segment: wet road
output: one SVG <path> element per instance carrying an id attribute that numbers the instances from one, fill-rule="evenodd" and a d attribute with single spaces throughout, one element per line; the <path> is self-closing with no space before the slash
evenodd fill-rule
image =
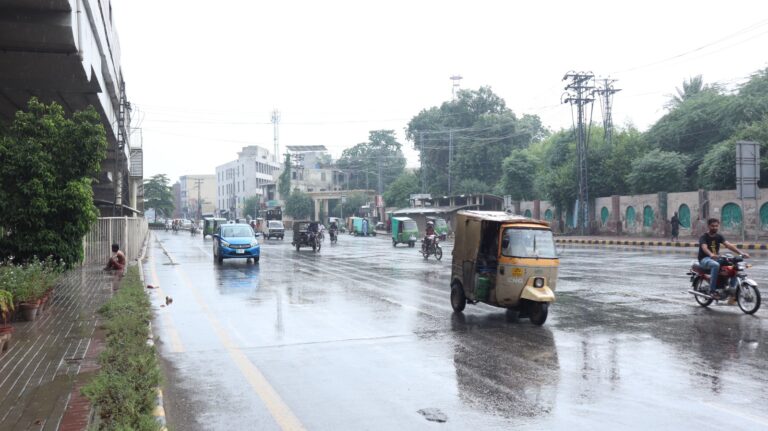
<path id="1" fill-rule="evenodd" d="M 168 377 L 165 389 L 169 425 L 179 430 L 278 429 L 340 430 L 501 429 L 766 429 L 768 425 L 768 310 L 762 309 L 754 316 L 743 315 L 736 306 L 699 307 L 687 293 L 685 272 L 692 258 L 692 251 L 569 247 L 562 250 L 558 298 L 544 327 L 533 326 L 528 320 L 508 321 L 503 309 L 469 304 L 462 315 L 453 314 L 449 300 L 450 244 L 446 244 L 444 262 L 424 261 L 416 251 L 379 238 L 355 238 L 343 234 L 336 246 L 326 242 L 320 254 L 290 249 L 290 239 L 263 241 L 261 262 L 256 265 L 239 260 L 213 265 L 211 239 L 155 231 L 144 269 L 148 282 L 162 287 L 152 292 L 156 311 L 154 326 Z M 768 255 L 753 257 L 750 275 L 765 286 L 768 281 Z M 447 420 L 443 423 L 428 421 L 429 413 Z M 161 306 L 166 295 L 174 298 L 170 306 Z"/>

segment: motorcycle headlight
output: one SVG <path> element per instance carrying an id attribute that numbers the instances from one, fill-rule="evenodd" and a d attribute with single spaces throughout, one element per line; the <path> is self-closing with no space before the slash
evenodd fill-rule
<path id="1" fill-rule="evenodd" d="M 221 239 L 220 244 L 225 247 L 230 247 L 230 243 L 224 240 L 222 240 Z"/>
<path id="2" fill-rule="evenodd" d="M 737 270 L 742 271 L 746 269 L 746 264 L 740 262 L 740 263 L 737 264 Z"/>

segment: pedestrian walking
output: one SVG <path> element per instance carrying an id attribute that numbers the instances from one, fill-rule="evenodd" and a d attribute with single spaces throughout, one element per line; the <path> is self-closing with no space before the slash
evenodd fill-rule
<path id="1" fill-rule="evenodd" d="M 679 229 L 680 223 L 678 215 L 677 211 L 676 213 L 675 211 L 670 221 L 671 223 L 671 240 L 674 241 L 678 241 L 679 239 Z"/>

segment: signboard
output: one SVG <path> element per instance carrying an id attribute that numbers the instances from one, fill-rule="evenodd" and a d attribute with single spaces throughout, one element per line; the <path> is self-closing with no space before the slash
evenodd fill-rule
<path id="1" fill-rule="evenodd" d="M 411 200 L 419 200 L 432 199 L 431 194 L 427 194 L 411 194 L 410 197 Z"/>
<path id="2" fill-rule="evenodd" d="M 741 199 L 757 199 L 758 186 L 758 182 L 760 178 L 760 163 L 759 144 L 755 142 L 743 141 L 738 141 L 736 151 L 736 175 L 737 193 Z"/>

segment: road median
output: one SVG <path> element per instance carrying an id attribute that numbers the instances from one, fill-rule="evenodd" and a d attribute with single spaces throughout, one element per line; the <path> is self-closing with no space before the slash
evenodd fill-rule
<path id="1" fill-rule="evenodd" d="M 609 239 L 605 239 L 597 237 L 580 237 L 576 238 L 558 237 L 555 240 L 557 244 L 579 244 L 609 246 L 629 246 L 652 247 L 669 247 L 692 248 L 698 247 L 698 241 L 673 241 L 654 239 L 619 239 L 615 238 Z M 768 244 L 762 243 L 745 242 L 735 244 L 737 248 L 744 250 L 768 250 Z"/>

